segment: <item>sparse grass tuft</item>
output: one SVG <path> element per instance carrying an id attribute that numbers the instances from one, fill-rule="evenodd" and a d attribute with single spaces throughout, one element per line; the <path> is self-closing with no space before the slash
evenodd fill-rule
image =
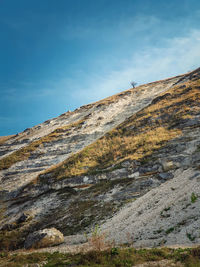
<path id="1" fill-rule="evenodd" d="M 166 230 L 166 234 L 168 234 L 174 231 L 176 229 L 174 227 L 170 227 L 170 228 Z"/>
<path id="2" fill-rule="evenodd" d="M 2 145 L 12 137 L 15 135 L 10 135 L 8 136 L 1 136 L 0 139 L 0 145 Z"/>
<path id="3" fill-rule="evenodd" d="M 191 195 L 191 203 L 195 203 L 196 202 L 198 198 L 196 194 L 193 192 Z"/>
<path id="4" fill-rule="evenodd" d="M 92 231 L 92 235 L 89 237 L 88 238 L 89 246 L 95 251 L 102 251 L 106 249 L 109 249 L 107 248 L 112 246 L 111 245 L 110 243 L 106 241 L 106 234 L 101 232 L 99 225 L 97 224 Z"/>
<path id="5" fill-rule="evenodd" d="M 22 243 L 23 243 L 23 239 L 22 235 L 24 235 L 18 230 L 13 230 L 11 231 L 0 231 L 0 251 L 5 251 L 14 250 L 20 247 L 21 247 Z"/>
<path id="6" fill-rule="evenodd" d="M 195 236 L 191 235 L 193 234 L 187 233 L 186 234 L 187 236 L 190 241 L 194 241 L 195 240 Z"/>

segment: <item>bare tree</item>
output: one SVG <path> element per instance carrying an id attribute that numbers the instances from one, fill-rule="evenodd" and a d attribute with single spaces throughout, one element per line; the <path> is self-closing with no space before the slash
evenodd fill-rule
<path id="1" fill-rule="evenodd" d="M 132 87 L 132 88 L 136 88 L 134 87 L 138 84 L 134 81 L 130 81 L 132 82 L 130 83 Z"/>

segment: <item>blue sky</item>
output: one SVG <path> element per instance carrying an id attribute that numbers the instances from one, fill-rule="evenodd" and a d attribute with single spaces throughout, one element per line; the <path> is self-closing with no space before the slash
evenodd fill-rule
<path id="1" fill-rule="evenodd" d="M 85 104 L 95 101 L 126 89 L 130 88 L 130 81 L 134 80 L 140 84 L 179 74 L 200 67 L 200 0 L 79 0 L 0 0 L 0 131 L 0 135 L 14 134 L 39 123 Z"/>

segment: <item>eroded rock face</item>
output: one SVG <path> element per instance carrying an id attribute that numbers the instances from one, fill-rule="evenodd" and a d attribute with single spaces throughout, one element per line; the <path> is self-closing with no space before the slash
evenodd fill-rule
<path id="1" fill-rule="evenodd" d="M 60 163 L 69 157 L 74 153 L 76 153 L 101 137 L 106 133 L 124 121 L 128 118 L 151 103 L 151 101 L 161 93 L 171 88 L 176 83 L 177 83 L 181 76 L 178 76 L 173 78 L 153 83 L 142 85 L 137 88 L 126 91 L 116 96 L 111 97 L 104 101 L 104 100 L 89 105 L 83 106 L 73 112 L 67 112 L 56 118 L 47 121 L 30 129 L 27 129 L 23 132 L 11 138 L 1 146 L 0 144 L 0 160 L 17 151 L 45 137 L 53 132 L 54 134 L 50 142 L 48 138 L 34 149 L 29 156 L 21 159 L 7 169 L 0 170 L 0 181 L 4 190 L 12 191 L 20 187 L 33 180 L 43 171 L 49 168 L 53 165 Z M 67 126 L 69 126 L 68 130 L 64 130 L 61 128 Z"/>
<path id="2" fill-rule="evenodd" d="M 28 235 L 25 241 L 24 247 L 27 249 L 33 248 L 37 248 L 48 247 L 60 244 L 64 242 L 64 237 L 62 233 L 58 230 L 55 228 L 47 228 L 49 229 L 45 229 L 37 231 Z"/>
<path id="3" fill-rule="evenodd" d="M 199 176 L 198 172 L 200 164 L 200 133 L 198 124 L 200 113 L 198 96 L 195 103 L 187 105 L 187 117 L 184 121 L 177 116 L 187 102 L 191 102 L 192 97 L 188 97 L 187 101 L 179 103 L 184 91 L 180 90 L 176 104 L 173 92 L 173 86 L 179 78 L 174 78 L 164 81 L 141 86 L 137 92 L 128 91 L 118 95 L 118 99 L 106 100 L 102 103 L 95 103 L 82 107 L 71 113 L 67 113 L 33 128 L 33 130 L 28 130 L 9 140 L 0 149 L 5 153 L 2 158 L 32 141 L 39 140 L 45 135 L 52 133 L 44 141 L 34 148 L 27 159 L 18 162 L 7 169 L 0 170 L 0 202 L 4 201 L 6 219 L 2 219 L 4 227 L 0 229 L 8 232 L 17 231 L 24 231 L 23 239 L 26 235 L 25 248 L 51 246 L 62 242 L 63 237 L 58 234 L 52 234 L 52 227 L 56 227 L 65 235 L 79 234 L 90 231 L 95 224 L 99 224 L 110 219 L 126 204 L 134 205 L 134 217 L 130 218 L 130 224 L 134 223 L 135 227 L 133 234 L 137 243 L 142 242 L 146 239 L 148 245 L 154 242 L 158 245 L 169 240 L 169 244 L 174 242 L 168 234 L 170 226 L 168 214 L 165 210 L 169 208 L 171 212 L 176 204 L 175 211 L 183 208 L 185 216 L 180 223 L 181 231 L 183 220 L 188 228 L 189 234 L 196 238 L 193 242 L 198 241 L 196 234 L 197 227 L 189 228 L 193 216 L 197 222 L 200 217 L 200 213 L 195 204 L 190 210 L 190 199 L 192 192 L 200 199 L 198 183 Z M 122 121 L 126 132 L 122 131 L 123 138 L 131 132 L 135 136 L 148 131 L 151 127 L 165 126 L 171 129 L 181 129 L 181 134 L 165 143 L 161 143 L 148 157 L 142 160 L 129 157 L 124 154 L 124 158 L 120 158 L 121 162 L 103 166 L 96 168 L 94 172 L 90 172 L 89 164 L 83 164 L 84 174 L 56 176 L 54 172 L 39 173 L 57 163 L 61 162 L 103 136 Z M 172 94 L 154 100 L 158 107 L 160 101 L 169 101 L 167 108 L 163 109 L 163 105 L 159 106 L 160 110 L 154 115 L 145 112 L 145 106 L 161 92 L 171 88 Z M 144 212 L 140 208 L 142 204 L 142 199 L 148 204 L 143 208 L 150 213 L 149 218 L 162 215 L 161 220 L 167 221 L 159 228 L 153 226 L 145 228 L 146 217 L 141 217 Z M 187 190 L 187 183 L 193 184 L 189 192 L 183 191 L 187 196 L 187 201 L 183 199 L 185 206 L 182 208 L 173 196 L 182 196 L 183 183 L 181 173 L 190 168 L 192 170 L 185 182 L 185 186 Z M 156 209 L 156 214 L 152 214 L 159 200 L 157 196 L 153 202 L 154 194 L 163 190 L 164 185 L 172 183 L 168 190 L 167 196 L 162 204 L 162 209 Z M 129 124 L 134 113 L 142 123 L 137 124 L 134 116 L 133 123 Z M 115 226 L 105 225 L 111 228 L 111 238 L 115 235 Z M 175 105 L 174 112 L 168 112 L 168 108 Z M 126 236 L 123 224 L 119 230 Z M 144 223 L 137 224 L 139 216 Z M 126 221 L 127 214 L 123 214 L 123 220 Z M 148 130 L 144 131 L 145 125 L 149 126 Z M 146 143 L 141 142 L 137 149 Z M 171 181 L 175 181 L 179 177 L 176 185 Z M 148 207 L 149 199 L 153 199 Z M 116 224 L 120 225 L 120 217 Z M 124 238 L 120 242 L 128 242 Z M 161 192 L 160 200 L 164 199 Z M 175 224 L 174 229 L 180 229 Z M 180 210 L 180 219 L 183 212 Z M 67 128 L 68 124 L 74 125 Z M 173 207 L 170 202 L 173 199 Z M 168 200 L 169 205 L 165 207 Z M 174 239 L 177 235 L 175 231 Z M 69 166 L 63 166 L 64 169 Z"/>

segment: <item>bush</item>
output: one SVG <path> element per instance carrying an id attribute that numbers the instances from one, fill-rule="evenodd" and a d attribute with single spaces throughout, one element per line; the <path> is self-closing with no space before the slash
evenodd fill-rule
<path id="1" fill-rule="evenodd" d="M 102 251 L 109 248 L 111 245 L 110 243 L 106 241 L 106 234 L 101 232 L 99 225 L 96 225 L 93 230 L 92 233 L 91 237 L 88 238 L 89 245 L 94 249 L 92 250 L 98 251 Z"/>
<path id="2" fill-rule="evenodd" d="M 191 194 L 191 202 L 194 203 L 195 203 L 198 197 L 196 196 L 194 192 Z"/>

